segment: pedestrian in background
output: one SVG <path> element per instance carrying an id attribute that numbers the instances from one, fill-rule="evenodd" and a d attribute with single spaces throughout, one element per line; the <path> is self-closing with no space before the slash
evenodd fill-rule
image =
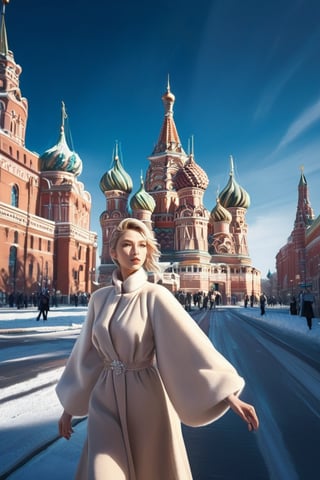
<path id="1" fill-rule="evenodd" d="M 260 300 L 259 298 L 260 304 L 260 309 L 261 315 L 262 317 L 265 313 L 265 308 L 267 300 L 267 299 L 264 293 L 263 292 L 260 296 Z"/>
<path id="2" fill-rule="evenodd" d="M 46 321 L 48 316 L 49 306 L 49 293 L 45 290 L 44 290 L 39 294 L 38 307 L 39 313 L 36 320 L 39 321 L 41 317 L 41 315 L 43 316 L 43 320 Z"/>
<path id="3" fill-rule="evenodd" d="M 312 328 L 312 319 L 314 318 L 313 305 L 313 304 L 315 300 L 314 296 L 311 291 L 308 289 L 304 292 L 302 292 L 301 297 L 301 316 L 305 316 L 309 330 L 313 329 Z"/>
<path id="4" fill-rule="evenodd" d="M 244 386 L 244 381 L 229 362 L 213 347 L 212 343 L 171 292 L 161 285 L 147 281 L 147 271 L 154 272 L 159 269 L 157 262 L 160 253 L 152 233 L 141 220 L 125 219 L 115 228 L 110 241 L 110 254 L 118 267 L 112 274 L 113 285 L 102 288 L 94 292 L 89 303 L 87 318 L 57 387 L 57 394 L 64 408 L 59 424 L 59 434 L 69 440 L 72 433 L 72 416 L 88 415 L 87 437 L 76 475 L 76 480 L 190 480 L 192 476 L 183 439 L 180 422 L 194 426 L 205 425 L 221 417 L 229 407 L 247 423 L 249 431 L 258 428 L 258 420 L 254 407 L 240 400 L 239 395 Z"/>
<path id="5" fill-rule="evenodd" d="M 293 315 L 297 315 L 297 301 L 295 296 L 293 296 L 290 303 L 290 314 Z"/>

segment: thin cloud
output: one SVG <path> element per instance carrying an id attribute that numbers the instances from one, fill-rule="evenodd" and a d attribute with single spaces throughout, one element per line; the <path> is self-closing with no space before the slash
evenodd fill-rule
<path id="1" fill-rule="evenodd" d="M 306 43 L 302 44 L 300 49 L 294 52 L 294 57 L 291 61 L 287 62 L 285 67 L 279 73 L 265 90 L 262 96 L 254 114 L 254 120 L 258 120 L 266 116 L 272 108 L 281 93 L 294 76 L 297 71 L 299 71 L 302 66 L 307 59 L 314 55 L 314 45 L 318 45 L 319 41 L 320 33 L 317 31 L 310 35 L 309 39 L 306 39 Z M 281 37 L 278 38 L 275 44 L 272 54 L 274 56 L 277 54 L 278 46 L 288 40 L 283 35 L 286 30 L 284 27 L 281 31 Z M 296 7 L 304 8 L 303 2 L 297 2 Z M 291 8 L 291 12 L 294 13 L 295 8 Z"/>
<path id="2" fill-rule="evenodd" d="M 316 122 L 320 119 L 320 98 L 317 102 L 306 110 L 291 124 L 286 133 L 278 145 L 277 150 L 278 150 L 291 143 L 306 130 L 310 127 Z"/>
<path id="3" fill-rule="evenodd" d="M 260 101 L 254 114 L 254 120 L 258 120 L 266 116 L 269 112 L 284 88 L 300 67 L 305 58 L 301 57 L 296 60 L 296 62 L 283 71 L 276 79 L 265 91 Z"/>

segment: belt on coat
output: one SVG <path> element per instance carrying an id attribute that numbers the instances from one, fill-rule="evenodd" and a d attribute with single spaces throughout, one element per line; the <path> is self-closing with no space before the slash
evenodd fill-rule
<path id="1" fill-rule="evenodd" d="M 150 360 L 138 363 L 128 363 L 126 364 L 122 362 L 122 361 L 118 359 L 115 359 L 111 361 L 104 360 L 104 365 L 105 369 L 110 370 L 112 370 L 115 375 L 118 375 L 126 373 L 128 371 L 136 371 L 145 369 L 153 365 L 150 361 Z"/>

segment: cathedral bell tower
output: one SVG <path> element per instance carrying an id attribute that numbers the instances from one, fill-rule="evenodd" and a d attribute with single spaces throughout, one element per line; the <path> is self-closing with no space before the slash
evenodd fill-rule
<path id="1" fill-rule="evenodd" d="M 173 117 L 173 106 L 175 101 L 175 97 L 170 90 L 170 85 L 168 79 L 167 90 L 162 98 L 165 110 L 165 115 L 158 141 L 149 159 L 150 164 L 146 174 L 146 180 L 145 184 L 146 190 L 154 198 L 156 206 L 152 216 L 155 234 L 160 245 L 161 251 L 164 256 L 168 253 L 173 251 L 174 247 L 174 212 L 178 205 L 178 196 L 175 187 L 174 179 L 177 172 L 184 164 L 188 158 L 182 147 Z"/>
<path id="2" fill-rule="evenodd" d="M 184 252 L 184 257 L 189 253 L 194 261 L 196 257 L 198 262 L 202 263 L 203 261 L 208 262 L 208 227 L 209 213 L 203 204 L 203 195 L 208 186 L 209 182 L 208 177 L 204 170 L 195 162 L 193 148 L 193 137 L 191 140 L 191 152 L 187 161 L 177 174 L 175 178 L 175 184 L 178 195 L 179 205 L 175 213 L 175 251 L 179 251 Z M 204 255 L 205 260 L 201 259 Z"/>

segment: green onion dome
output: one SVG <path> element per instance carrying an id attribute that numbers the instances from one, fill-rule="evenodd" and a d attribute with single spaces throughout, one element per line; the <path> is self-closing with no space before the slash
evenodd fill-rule
<path id="1" fill-rule="evenodd" d="M 64 131 L 64 127 L 61 125 L 60 135 L 57 144 L 44 152 L 39 158 L 39 163 L 40 171 L 62 171 L 66 172 L 71 173 L 77 176 L 81 174 L 82 170 L 82 162 L 78 154 L 70 150 L 67 144 Z"/>
<path id="2" fill-rule="evenodd" d="M 234 177 L 233 160 L 230 156 L 231 164 L 231 169 L 229 179 L 227 184 L 225 188 L 220 192 L 219 198 L 221 205 L 226 208 L 234 207 L 249 208 L 250 204 L 250 197 L 248 193 L 235 181 Z"/>
<path id="3" fill-rule="evenodd" d="M 131 177 L 127 174 L 122 165 L 118 156 L 117 145 L 116 150 L 114 157 L 113 163 L 113 167 L 102 176 L 100 182 L 100 188 L 103 193 L 107 191 L 117 190 L 129 193 L 131 193 L 133 185 Z"/>
<path id="4" fill-rule="evenodd" d="M 225 208 L 221 205 L 219 198 L 217 198 L 217 202 L 215 207 L 212 210 L 210 216 L 210 220 L 214 222 L 224 222 L 231 223 L 232 217 L 231 213 Z"/>
<path id="5" fill-rule="evenodd" d="M 195 162 L 193 154 L 191 154 L 189 158 L 184 165 L 180 168 L 175 177 L 175 186 L 177 191 L 183 188 L 188 187 L 193 187 L 198 188 L 204 190 L 208 187 L 209 182 L 208 177 L 204 170 Z"/>
<path id="6" fill-rule="evenodd" d="M 141 184 L 139 190 L 133 196 L 130 201 L 130 206 L 132 210 L 147 210 L 151 212 L 151 214 L 154 210 L 156 205 L 154 198 L 147 192 L 146 191 L 144 187 L 144 183 L 142 177 L 141 178 Z"/>

